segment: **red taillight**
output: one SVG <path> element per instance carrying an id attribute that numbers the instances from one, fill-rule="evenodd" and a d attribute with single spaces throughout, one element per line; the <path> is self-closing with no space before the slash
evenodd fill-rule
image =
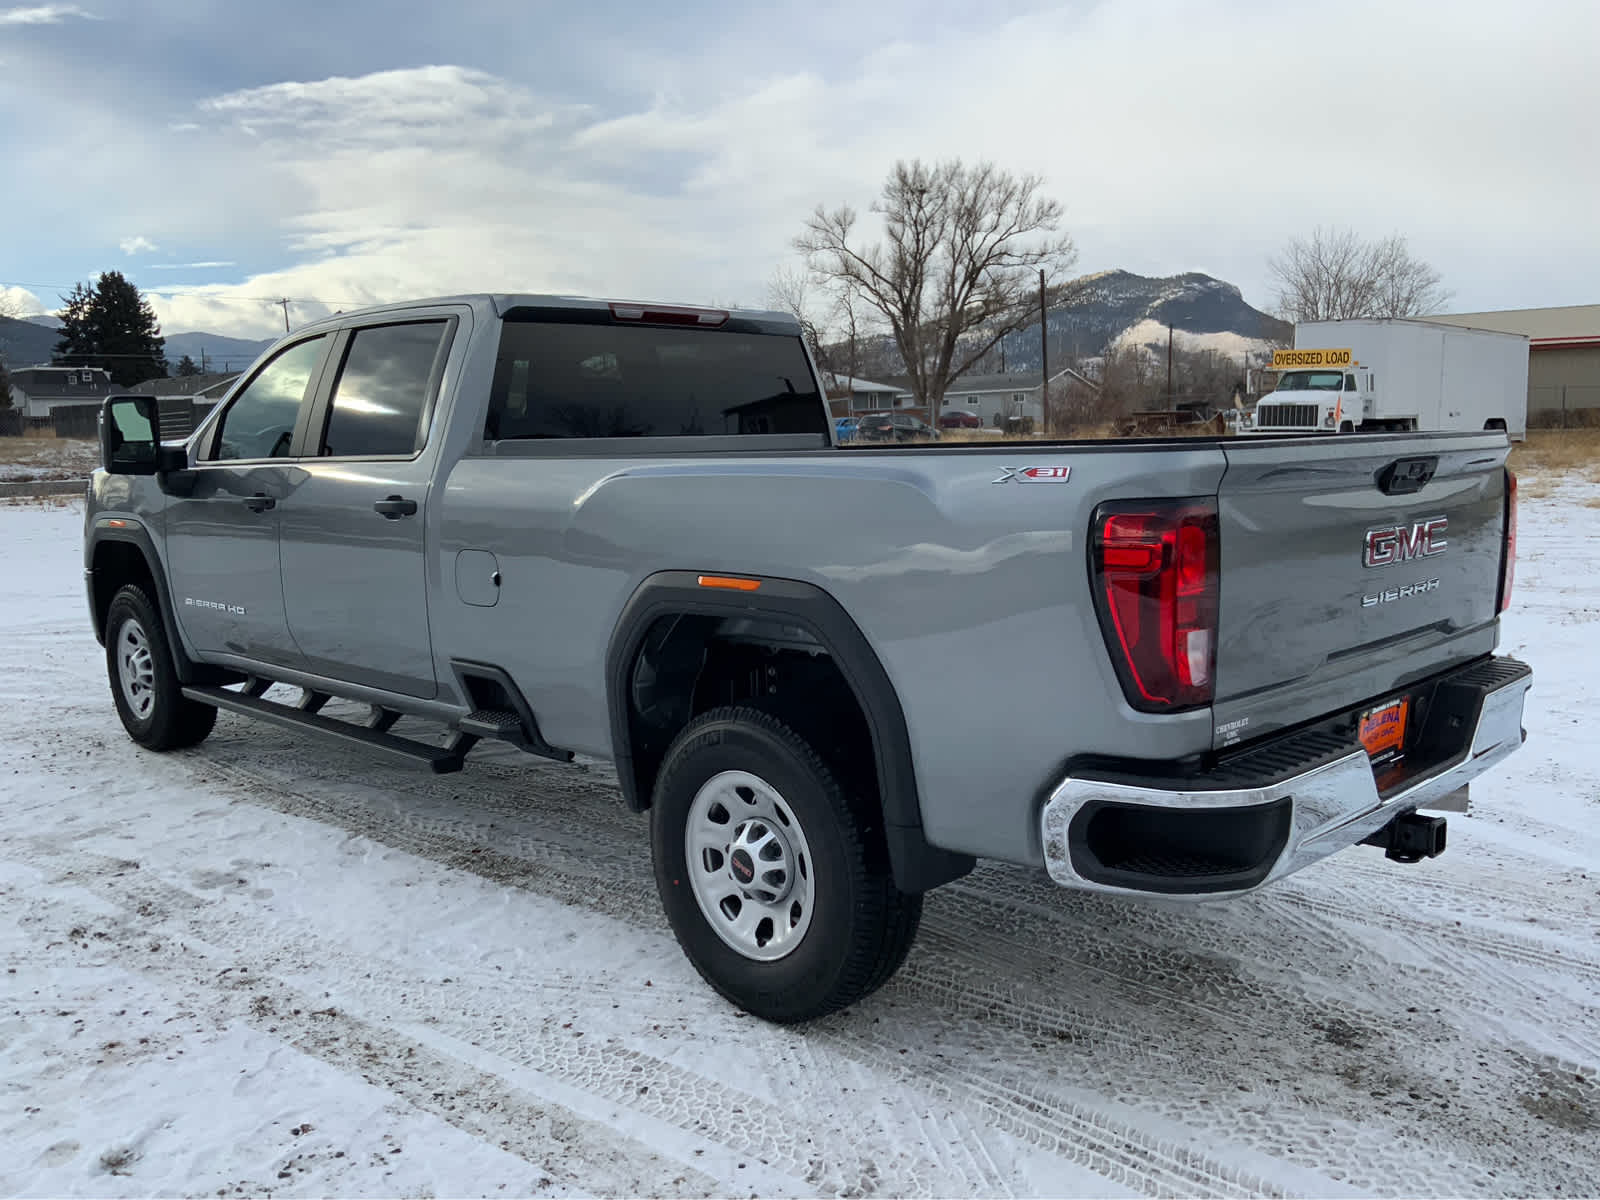
<path id="1" fill-rule="evenodd" d="M 1130 705 L 1145 711 L 1169 711 L 1211 704 L 1214 692 L 1219 582 L 1219 523 L 1214 499 L 1108 503 L 1096 510 L 1091 543 L 1091 565 L 1097 609 L 1118 676 Z"/>
<path id="2" fill-rule="evenodd" d="M 1509 608 L 1514 581 L 1517 535 L 1518 487 L 1516 475 L 1508 469 L 1506 473 L 1505 540 L 1501 573 L 1499 611 L 1504 612 Z"/>

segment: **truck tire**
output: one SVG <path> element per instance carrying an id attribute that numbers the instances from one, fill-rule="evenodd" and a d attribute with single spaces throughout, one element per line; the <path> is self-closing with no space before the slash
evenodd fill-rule
<path id="1" fill-rule="evenodd" d="M 142 588 L 132 584 L 123 586 L 114 596 L 107 611 L 105 644 L 109 681 L 119 717 L 131 739 L 148 750 L 165 751 L 197 745 L 210 734 L 217 716 L 216 708 L 183 697 L 160 615 Z"/>
<path id="2" fill-rule="evenodd" d="M 902 963 L 918 931 L 923 897 L 896 889 L 884 853 L 872 844 L 872 816 L 863 814 L 813 747 L 779 718 L 749 707 L 723 707 L 689 723 L 668 749 L 652 795 L 651 832 L 656 881 L 666 915 L 687 957 L 709 984 L 738 1007 L 772 1022 L 791 1023 L 813 1019 L 850 1005 L 880 987 Z"/>

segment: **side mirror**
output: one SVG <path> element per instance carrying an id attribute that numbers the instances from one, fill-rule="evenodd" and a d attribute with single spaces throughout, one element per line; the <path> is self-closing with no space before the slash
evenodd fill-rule
<path id="1" fill-rule="evenodd" d="M 100 424 L 100 437 L 103 468 L 110 474 L 141 475 L 156 475 L 159 469 L 160 434 L 158 401 L 155 396 L 133 395 L 116 395 L 108 398 L 103 405 Z"/>

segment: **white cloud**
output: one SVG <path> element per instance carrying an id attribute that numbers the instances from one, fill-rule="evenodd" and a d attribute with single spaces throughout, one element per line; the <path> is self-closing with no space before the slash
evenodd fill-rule
<path id="1" fill-rule="evenodd" d="M 219 269 L 232 267 L 237 264 L 233 261 L 202 261 L 187 263 L 146 264 L 146 269 L 167 270 L 212 269 Z"/>
<path id="2" fill-rule="evenodd" d="M 47 309 L 34 293 L 24 288 L 16 286 L 0 286 L 0 315 L 8 315 L 20 318 L 44 313 Z"/>
<path id="3" fill-rule="evenodd" d="M 120 239 L 119 245 L 124 255 L 130 257 L 143 252 L 153 252 L 159 248 L 156 244 L 142 235 Z"/>
<path id="4" fill-rule="evenodd" d="M 1587 301 L 1600 261 L 1590 198 L 1600 193 L 1600 157 L 1585 152 L 1588 114 L 1600 110 L 1600 74 L 1590 69 L 1588 48 L 1600 41 L 1600 6 L 1587 0 L 1531 0 L 1512 11 L 1488 0 L 1462 0 L 1446 22 L 1419 0 L 1355 0 L 1326 9 L 1256 0 L 1123 0 L 1033 13 L 974 29 L 919 22 L 904 40 L 814 65 L 800 46 L 782 71 L 746 85 L 712 58 L 691 66 L 721 91 L 699 101 L 670 86 L 645 110 L 602 115 L 473 68 L 446 65 L 277 84 L 222 94 L 198 106 L 194 160 L 208 164 L 201 184 L 139 196 L 121 216 L 166 244 L 267 245 L 291 264 L 233 285 L 196 288 L 157 301 L 167 326 L 270 332 L 276 296 L 293 296 L 298 320 L 357 304 L 464 290 L 529 290 L 759 304 L 773 267 L 794 261 L 788 242 L 817 203 L 867 208 L 895 158 L 965 156 L 1044 175 L 1048 192 L 1062 200 L 1086 270 L 1116 266 L 1156 275 L 1203 269 L 1240 285 L 1254 304 L 1269 303 L 1264 260 L 1289 237 L 1321 224 L 1351 225 L 1365 234 L 1404 233 L 1468 308 Z M 1360 53 L 1321 54 L 1331 29 Z M 727 65 L 749 71 L 748 46 L 729 45 Z"/>
<path id="5" fill-rule="evenodd" d="M 37 6 L 0 9 L 0 26 L 44 25 L 60 23 L 69 18 L 96 20 L 96 16 L 75 5 L 50 4 Z"/>

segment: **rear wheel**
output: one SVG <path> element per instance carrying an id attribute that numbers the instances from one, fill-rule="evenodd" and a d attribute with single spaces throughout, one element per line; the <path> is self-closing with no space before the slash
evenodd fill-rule
<path id="1" fill-rule="evenodd" d="M 116 593 L 107 611 L 105 643 L 109 681 L 119 716 L 130 737 L 144 748 L 162 751 L 192 746 L 206 739 L 215 724 L 217 709 L 184 698 L 157 608 L 141 587 L 127 584 Z"/>
<path id="2" fill-rule="evenodd" d="M 904 960 L 920 923 L 921 896 L 901 893 L 892 881 L 871 817 L 804 738 L 775 716 L 754 709 L 731 706 L 709 712 L 687 726 L 669 748 L 655 787 L 651 819 L 655 872 L 665 912 L 687 956 L 705 979 L 730 1001 L 759 1017 L 785 1023 L 812 1019 L 852 1004 L 880 986 Z"/>

